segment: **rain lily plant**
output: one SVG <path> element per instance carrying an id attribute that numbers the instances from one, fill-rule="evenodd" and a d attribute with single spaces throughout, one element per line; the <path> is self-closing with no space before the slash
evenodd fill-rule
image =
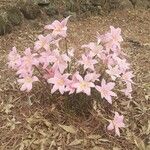
<path id="1" fill-rule="evenodd" d="M 117 113 L 116 111 L 115 114 L 114 119 L 110 121 L 110 123 L 107 128 L 109 130 L 113 130 L 114 128 L 116 135 L 120 136 L 120 133 L 119 128 L 123 127 L 124 129 L 125 125 L 123 122 L 124 116 L 123 115 L 119 115 L 118 111 Z"/>
<path id="2" fill-rule="evenodd" d="M 110 30 L 106 33 L 102 35 L 97 34 L 96 38 L 96 42 L 87 43 L 81 46 L 83 50 L 83 55 L 82 53 L 81 58 L 75 59 L 75 49 L 70 47 L 66 47 L 65 53 L 59 41 L 66 43 L 67 33 L 67 23 L 70 16 L 61 21 L 56 20 L 51 24 L 45 26 L 45 30 L 49 31 L 47 35 L 39 35 L 37 41 L 35 41 L 33 48 L 27 48 L 22 55 L 17 52 L 17 48 L 14 46 L 8 56 L 8 66 L 14 70 L 19 79 L 17 80 L 20 86 L 20 90 L 23 91 L 29 92 L 32 90 L 34 82 L 43 82 L 42 78 L 45 80 L 51 89 L 50 93 L 52 94 L 57 91 L 61 94 L 67 93 L 68 95 L 73 94 L 84 93 L 91 97 L 94 88 L 99 93 L 100 99 L 105 99 L 108 103 L 113 104 L 113 98 L 117 99 L 117 92 L 123 92 L 128 98 L 132 98 L 131 94 L 133 81 L 131 80 L 134 76 L 130 68 L 130 64 L 127 62 L 125 53 L 122 50 L 120 45 L 123 40 L 121 33 L 121 29 L 110 26 Z M 116 134 L 120 136 L 119 128 L 125 127 L 123 120 L 123 116 L 119 116 L 119 115 L 116 111 L 114 121 L 110 121 L 110 124 L 107 129 L 110 130 L 115 130 Z M 37 69 L 39 74 L 37 74 Z"/>

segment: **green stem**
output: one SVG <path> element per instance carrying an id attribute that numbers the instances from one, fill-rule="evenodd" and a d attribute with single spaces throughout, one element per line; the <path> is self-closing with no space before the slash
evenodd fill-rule
<path id="1" fill-rule="evenodd" d="M 67 38 L 65 38 L 65 47 L 67 55 L 68 56 L 69 56 L 68 51 Z M 69 74 L 70 71 L 70 63 L 68 61 L 68 65 L 67 70 Z"/>

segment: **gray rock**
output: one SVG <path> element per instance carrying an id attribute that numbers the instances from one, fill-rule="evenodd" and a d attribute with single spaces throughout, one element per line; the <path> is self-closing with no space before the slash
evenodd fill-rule
<path id="1" fill-rule="evenodd" d="M 142 8 L 142 9 L 146 9 L 150 8 L 150 0 L 136 0 L 135 3 L 135 9 Z"/>
<path id="2" fill-rule="evenodd" d="M 66 10 L 69 11 L 74 12 L 78 12 L 79 10 L 79 8 L 80 4 L 78 4 L 73 0 L 69 0 L 67 1 L 66 2 Z"/>
<path id="3" fill-rule="evenodd" d="M 12 25 L 20 25 L 22 22 L 22 14 L 20 10 L 18 9 L 20 8 L 14 7 L 9 7 L 7 10 L 7 17 L 9 21 L 10 21 Z"/>
<path id="4" fill-rule="evenodd" d="M 49 4 L 45 9 L 46 10 L 46 14 L 50 16 L 55 16 L 59 14 L 58 10 L 57 9 L 54 5 Z"/>
<path id="5" fill-rule="evenodd" d="M 122 9 L 120 10 L 125 9 L 132 9 L 133 7 L 133 6 L 131 2 L 132 1 L 126 0 L 111 0 L 110 3 L 110 8 L 111 10 L 116 9 Z"/>
<path id="6" fill-rule="evenodd" d="M 91 3 L 95 6 L 104 6 L 104 5 L 106 2 L 106 0 L 90 0 Z"/>
<path id="7" fill-rule="evenodd" d="M 23 14 L 25 18 L 30 19 L 35 19 L 39 16 L 40 12 L 40 10 L 39 6 L 32 2 L 28 1 L 20 3 L 20 9 Z"/>
<path id="8" fill-rule="evenodd" d="M 40 6 L 46 6 L 50 4 L 50 0 L 36 0 L 37 2 L 36 3 Z"/>
<path id="9" fill-rule="evenodd" d="M 5 35 L 3 34 L 10 33 L 12 31 L 12 27 L 10 22 L 4 17 L 0 15 L 0 35 Z"/>

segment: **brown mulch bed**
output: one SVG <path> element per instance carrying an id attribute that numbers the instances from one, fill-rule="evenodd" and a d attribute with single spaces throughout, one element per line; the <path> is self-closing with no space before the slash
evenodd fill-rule
<path id="1" fill-rule="evenodd" d="M 121 137 L 116 137 L 106 131 L 106 127 L 102 118 L 91 113 L 88 117 L 82 117 L 71 115 L 64 110 L 62 101 L 63 97 L 56 98 L 56 104 L 52 104 L 49 98 L 41 87 L 34 89 L 30 94 L 20 93 L 16 83 L 14 73 L 7 68 L 7 60 L 6 58 L 9 51 L 13 46 L 17 47 L 19 51 L 23 51 L 25 47 L 33 46 L 33 43 L 36 39 L 37 35 L 43 33 L 43 26 L 51 21 L 48 16 L 31 21 L 24 20 L 23 24 L 19 27 L 15 27 L 14 31 L 10 34 L 0 37 L 0 140 L 0 150 L 28 150 L 32 149 L 39 150 L 81 150 L 87 149 L 90 150 L 136 150 L 138 149 L 143 150 L 148 150 L 150 147 L 150 141 L 149 137 L 150 131 L 150 103 L 149 99 L 150 93 L 150 27 L 150 12 L 141 10 L 137 11 L 122 11 L 115 11 L 106 16 L 97 16 L 80 19 L 80 22 L 76 19 L 72 22 L 69 23 L 69 45 L 72 45 L 77 48 L 84 43 L 87 43 L 94 40 L 97 32 L 103 33 L 108 30 L 110 25 L 121 28 L 124 40 L 123 45 L 124 50 L 129 56 L 128 60 L 132 65 L 135 76 L 134 83 L 135 81 L 133 96 L 132 100 L 120 96 L 118 102 L 113 105 L 125 116 L 126 127 L 121 134 Z M 70 129 L 70 132 L 66 132 L 60 124 L 70 125 L 76 129 Z M 104 112 L 103 116 L 108 117 L 106 112 Z"/>

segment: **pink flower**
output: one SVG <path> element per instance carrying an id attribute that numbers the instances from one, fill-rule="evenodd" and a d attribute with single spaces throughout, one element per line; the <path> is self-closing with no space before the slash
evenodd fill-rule
<path id="1" fill-rule="evenodd" d="M 68 62 L 72 61 L 71 60 L 66 54 L 62 54 L 62 56 L 57 49 L 52 52 L 53 54 L 52 53 L 53 57 L 51 58 L 51 62 L 55 63 L 54 64 L 53 67 L 59 69 L 59 70 L 62 74 L 64 71 L 68 66 Z"/>
<path id="2" fill-rule="evenodd" d="M 98 56 L 102 61 L 104 64 L 109 65 L 114 65 L 115 62 L 114 61 L 112 57 L 112 55 L 108 54 L 107 54 L 103 52 L 104 53 L 98 54 Z"/>
<path id="3" fill-rule="evenodd" d="M 117 46 L 120 50 L 120 42 L 124 41 L 123 40 L 121 36 L 121 29 L 120 28 L 116 28 L 116 29 L 112 26 L 110 26 L 110 32 L 105 35 L 105 41 L 104 41 L 106 44 L 105 43 L 106 49 L 107 50 L 113 49 L 114 46 Z"/>
<path id="4" fill-rule="evenodd" d="M 26 90 L 27 92 L 31 91 L 32 87 L 32 83 L 39 80 L 38 79 L 36 76 L 30 77 L 32 76 L 27 76 L 22 79 L 18 79 L 18 81 L 21 85 L 22 83 L 21 89 L 19 90 L 24 91 Z"/>
<path id="5" fill-rule="evenodd" d="M 123 40 L 121 34 L 121 29 L 119 28 L 115 28 L 112 26 L 110 26 L 111 32 L 110 30 L 110 35 L 111 35 L 113 40 L 116 42 L 122 42 Z"/>
<path id="6" fill-rule="evenodd" d="M 106 70 L 106 74 L 107 72 L 111 77 L 113 81 L 116 80 L 117 77 L 120 77 L 121 71 L 119 69 L 118 65 L 114 66 L 116 67 L 113 67 L 109 65 L 108 66 L 108 70 Z"/>
<path id="7" fill-rule="evenodd" d="M 91 77 L 90 79 L 88 75 L 87 74 L 84 78 L 84 80 L 81 75 L 77 74 L 76 73 L 76 78 L 78 81 L 78 82 L 73 84 L 73 87 L 76 88 L 76 93 L 78 93 L 82 92 L 88 94 L 86 95 L 91 95 L 91 88 L 96 86 L 93 84 L 95 83 L 91 82 Z"/>
<path id="8" fill-rule="evenodd" d="M 114 61 L 116 61 L 116 63 L 119 67 L 119 69 L 120 69 L 122 73 L 127 72 L 125 71 L 131 68 L 129 66 L 131 65 L 125 61 L 128 61 L 126 59 L 122 59 L 118 57 L 118 56 L 114 54 L 112 57 L 113 57 Z"/>
<path id="9" fill-rule="evenodd" d="M 27 48 L 24 53 L 26 55 L 22 57 L 21 65 L 18 67 L 17 73 L 20 77 L 24 77 L 27 76 L 32 75 L 33 67 L 32 69 L 33 65 L 38 66 L 39 62 L 37 58 L 36 59 L 37 54 L 35 53 L 33 53 L 32 55 L 31 50 L 30 48 Z"/>
<path id="10" fill-rule="evenodd" d="M 53 61 L 51 59 L 53 58 L 52 53 L 52 52 L 48 50 L 49 51 L 41 52 L 40 54 L 41 56 L 39 58 L 39 62 L 43 65 L 43 69 L 44 69 Z"/>
<path id="11" fill-rule="evenodd" d="M 56 70 L 55 68 L 51 67 L 52 68 L 48 68 L 44 69 L 46 70 L 46 72 L 43 77 L 44 78 L 48 80 L 49 79 L 54 77 Z"/>
<path id="12" fill-rule="evenodd" d="M 18 75 L 19 75 L 20 78 L 28 76 L 32 76 L 33 70 L 32 66 L 26 65 L 27 64 L 22 64 L 18 69 L 16 73 Z"/>
<path id="13" fill-rule="evenodd" d="M 67 29 L 67 25 L 66 27 L 69 18 L 71 17 L 69 15 L 68 17 L 64 19 L 60 22 L 57 20 L 55 20 L 52 24 L 48 25 L 45 26 L 45 29 L 52 30 L 53 30 L 52 34 L 55 36 L 59 35 L 63 37 L 66 37 L 68 35 L 66 33 Z"/>
<path id="14" fill-rule="evenodd" d="M 127 85 L 126 89 L 121 90 L 123 93 L 124 91 L 125 96 L 126 96 L 131 99 L 132 99 L 131 93 L 132 91 L 132 86 L 130 82 L 127 82 L 126 85 Z"/>
<path id="15" fill-rule="evenodd" d="M 134 76 L 132 72 L 133 71 L 127 71 L 129 72 L 125 72 L 121 77 L 124 82 L 129 83 L 127 82 L 133 83 L 132 79 Z"/>
<path id="16" fill-rule="evenodd" d="M 94 73 L 88 73 L 87 72 L 86 77 L 89 81 L 96 82 L 94 81 L 99 81 L 100 74 L 96 74 L 96 72 L 92 72 Z"/>
<path id="17" fill-rule="evenodd" d="M 90 55 L 90 54 L 85 55 L 84 53 L 82 56 L 82 60 L 79 61 L 80 64 L 84 65 L 84 70 L 88 69 L 88 68 L 94 71 L 95 70 L 94 65 L 95 64 L 97 64 L 98 63 L 96 59 L 93 59 Z"/>
<path id="18" fill-rule="evenodd" d="M 70 94 L 74 93 L 76 88 L 73 86 L 74 84 L 78 82 L 78 79 L 75 77 L 79 75 L 79 72 L 78 71 L 76 72 L 72 75 L 72 80 L 70 80 L 66 86 L 66 92 L 70 91 L 69 92 L 69 94 Z"/>
<path id="19" fill-rule="evenodd" d="M 115 112 L 114 120 L 110 121 L 110 123 L 107 128 L 109 130 L 115 130 L 116 135 L 120 136 L 120 133 L 119 128 L 122 128 L 123 127 L 124 129 L 125 125 L 123 122 L 124 116 L 123 115 L 119 115 L 119 113 L 117 112 Z"/>
<path id="20" fill-rule="evenodd" d="M 18 53 L 16 47 L 13 47 L 11 52 L 9 53 L 8 58 L 8 62 L 9 60 L 8 65 L 9 67 L 16 70 L 21 64 L 21 60 L 22 62 L 21 57 Z"/>
<path id="21" fill-rule="evenodd" d="M 106 99 L 111 105 L 112 103 L 112 96 L 117 96 L 114 92 L 110 91 L 114 88 L 115 84 L 116 83 L 110 82 L 106 84 L 106 82 L 103 78 L 102 81 L 101 86 L 96 86 L 96 89 L 101 93 L 101 97 Z"/>
<path id="22" fill-rule="evenodd" d="M 54 77 L 47 80 L 48 82 L 49 83 L 54 84 L 52 89 L 51 92 L 52 93 L 53 93 L 58 90 L 60 90 L 58 91 L 62 94 L 64 94 L 64 93 L 66 90 L 66 85 L 68 84 L 69 80 L 68 78 L 69 74 L 62 74 L 64 75 L 60 74 L 57 70 L 57 73 L 56 71 Z"/>
<path id="23" fill-rule="evenodd" d="M 39 40 L 35 42 L 34 50 L 35 49 L 36 50 L 40 50 L 38 49 L 44 48 L 45 50 L 49 50 L 50 48 L 49 44 L 50 46 L 50 41 L 52 41 L 52 36 L 48 35 L 44 37 L 43 35 L 39 35 L 38 38 Z"/>
<path id="24" fill-rule="evenodd" d="M 26 55 L 22 57 L 24 58 L 21 59 L 23 59 L 23 63 L 30 66 L 35 65 L 36 67 L 39 63 L 39 62 L 36 56 L 37 56 L 37 53 L 33 53 L 32 55 L 31 50 L 30 48 L 27 48 L 24 53 Z"/>
<path id="25" fill-rule="evenodd" d="M 91 53 L 92 52 L 94 56 L 101 53 L 103 49 L 103 46 L 97 43 L 91 42 L 88 44 L 82 45 L 82 48 L 87 48 L 91 49 Z"/>

